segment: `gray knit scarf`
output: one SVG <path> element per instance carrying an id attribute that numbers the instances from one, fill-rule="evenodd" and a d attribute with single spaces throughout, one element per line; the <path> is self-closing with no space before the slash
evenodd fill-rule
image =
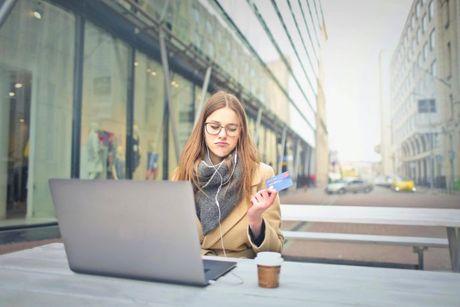
<path id="1" fill-rule="evenodd" d="M 220 209 L 220 221 L 227 217 L 240 200 L 242 196 L 240 189 L 241 185 L 239 184 L 242 179 L 242 172 L 240 163 L 237 158 L 235 168 L 234 165 L 235 158 L 233 153 L 226 158 L 232 162 L 228 168 L 225 161 L 221 164 L 213 165 L 211 161 L 208 157 L 201 161 L 198 167 L 198 177 L 201 188 L 204 192 L 197 189 L 195 195 L 196 209 L 197 215 L 202 225 L 204 236 L 219 225 L 219 210 L 216 203 L 216 193 L 218 202 Z"/>

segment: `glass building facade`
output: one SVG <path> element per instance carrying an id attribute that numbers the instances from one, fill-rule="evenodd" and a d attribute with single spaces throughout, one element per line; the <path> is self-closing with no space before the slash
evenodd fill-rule
<path id="1" fill-rule="evenodd" d="M 261 160 L 279 170 L 289 170 L 299 177 L 314 173 L 313 156 L 315 142 L 317 81 L 320 41 L 316 37 L 321 22 L 319 1 L 297 2 L 291 8 L 291 1 L 276 1 L 277 5 L 262 1 L 185 1 L 143 0 L 132 3 L 128 1 L 18 0 L 0 25 L 0 228 L 54 222 L 55 218 L 48 182 L 50 178 L 166 180 L 177 165 L 175 140 L 182 149 L 191 131 L 201 98 L 206 67 L 213 67 L 205 98 L 218 89 L 225 89 L 236 94 L 245 105 L 253 138 L 257 144 Z M 168 75 L 162 62 L 158 28 L 163 26 L 169 69 Z M 177 123 L 177 134 L 172 128 L 173 121 Z M 168 103 L 167 86 L 170 93 Z"/>

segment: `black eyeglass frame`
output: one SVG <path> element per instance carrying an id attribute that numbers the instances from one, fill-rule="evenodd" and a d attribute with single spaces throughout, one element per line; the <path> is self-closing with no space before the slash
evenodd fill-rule
<path id="1" fill-rule="evenodd" d="M 225 126 L 221 125 L 220 123 L 212 122 L 206 122 L 204 124 L 206 132 L 211 135 L 219 135 L 220 131 L 221 133 L 222 128 L 224 129 L 227 136 L 235 137 L 236 136 L 240 133 L 239 132 L 240 125 L 234 124 L 229 124 Z M 219 125 L 219 129 L 214 133 L 209 132 L 208 127 L 210 125 Z M 229 133 L 228 127 L 230 126 L 232 126 L 236 127 L 236 128 L 235 132 L 233 132 Z"/>

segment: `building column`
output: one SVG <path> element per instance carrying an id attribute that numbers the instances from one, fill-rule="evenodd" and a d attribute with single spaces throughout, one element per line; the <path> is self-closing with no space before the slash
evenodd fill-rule
<path id="1" fill-rule="evenodd" d="M 423 179 L 421 178 L 423 178 L 422 173 L 422 160 L 417 160 L 417 184 L 420 184 L 421 183 Z"/>
<path id="2" fill-rule="evenodd" d="M 433 163 L 431 155 L 426 158 L 427 163 L 427 167 L 428 175 L 427 177 L 428 185 L 430 188 L 434 186 L 434 171 L 433 167 L 434 163 Z"/>
<path id="3" fill-rule="evenodd" d="M 458 187 L 457 186 L 456 182 L 460 181 L 460 127 L 458 127 L 455 132 L 454 137 L 454 188 Z"/>
<path id="4" fill-rule="evenodd" d="M 9 137 L 10 103 L 9 98 L 9 88 L 10 82 L 9 77 L 5 70 L 0 69 L 0 220 L 5 219 L 7 211 L 7 191 L 8 169 L 8 159 Z"/>
<path id="5" fill-rule="evenodd" d="M 403 162 L 403 176 L 405 177 L 409 177 L 411 176 L 409 167 L 409 163 L 407 162 Z"/>
<path id="6" fill-rule="evenodd" d="M 426 185 L 427 181 L 427 167 L 426 158 L 424 158 L 421 160 L 422 168 L 422 185 Z"/>
<path id="7" fill-rule="evenodd" d="M 211 75 L 212 70 L 212 66 L 209 66 L 206 71 L 202 88 L 199 104 L 197 109 L 195 113 L 195 119 L 194 124 L 196 124 L 201 113 L 203 107 L 205 103 L 206 95 L 206 94 L 208 91 L 209 83 Z"/>

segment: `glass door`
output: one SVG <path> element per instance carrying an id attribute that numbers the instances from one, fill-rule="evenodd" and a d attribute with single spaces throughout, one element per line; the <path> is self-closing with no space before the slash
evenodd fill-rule
<path id="1" fill-rule="evenodd" d="M 29 157 L 30 114 L 31 80 L 31 76 L 30 72 L 21 72 L 2 68 L 1 73 L 0 82 L 2 82 L 2 95 L 4 98 L 1 108 L 1 128 L 3 136 L 3 141 L 0 147 L 1 156 L 4 157 L 0 166 L 3 179 L 6 180 L 6 189 L 2 189 L 1 196 L 3 205 L 2 208 L 2 215 L 7 218 L 24 218 L 26 214 L 27 204 L 27 189 Z"/>

